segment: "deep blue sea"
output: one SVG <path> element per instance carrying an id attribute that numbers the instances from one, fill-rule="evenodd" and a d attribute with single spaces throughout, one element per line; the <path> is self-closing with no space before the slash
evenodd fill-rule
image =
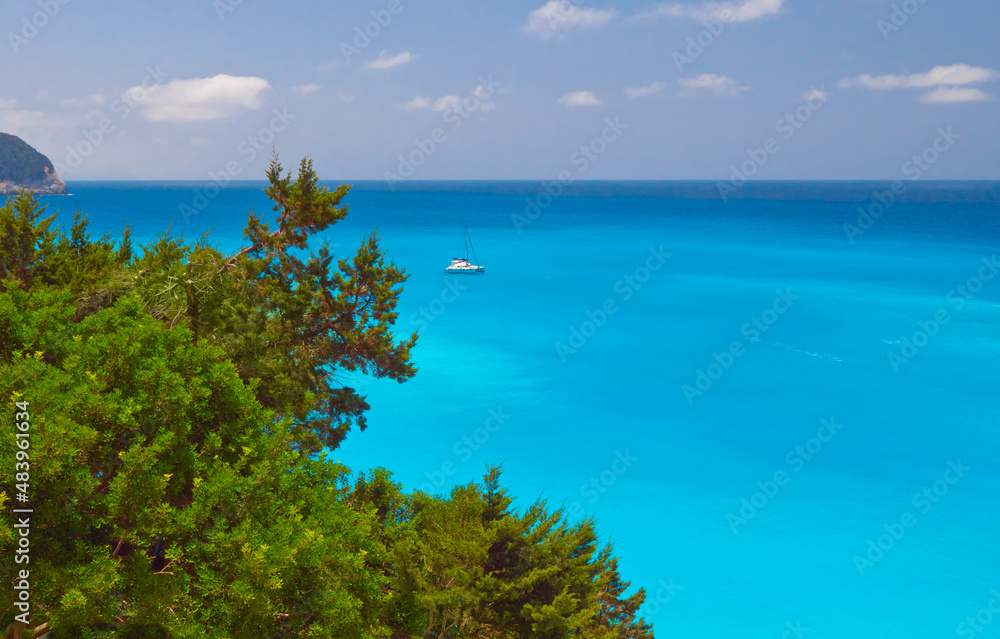
<path id="1" fill-rule="evenodd" d="M 752 183 L 724 202 L 711 183 L 578 183 L 551 197 L 541 183 L 413 183 L 391 192 L 384 184 L 358 182 L 348 197 L 350 216 L 325 235 L 343 256 L 376 228 L 386 251 L 411 275 L 400 303 L 399 333 L 419 332 L 416 378 L 406 383 L 360 381 L 372 406 L 368 431 L 352 433 L 334 456 L 355 469 L 387 466 L 407 488 L 443 493 L 482 474 L 486 464 L 500 462 L 521 507 L 541 496 L 577 517 L 593 515 L 604 537 L 613 540 L 625 577 L 649 593 L 644 611 L 660 637 L 765 639 L 1000 637 L 1000 622 L 988 608 L 1000 609 L 1000 262 L 1000 183 L 910 183 L 896 199 L 872 195 L 891 188 L 883 183 Z M 89 214 L 95 230 L 118 234 L 126 222 L 146 241 L 168 229 L 195 238 L 209 228 L 222 249 L 238 248 L 247 211 L 269 212 L 260 184 L 242 183 L 198 200 L 205 183 L 91 183 L 70 183 L 73 196 L 45 200 L 67 217 L 77 208 Z M 450 277 L 442 271 L 452 257 L 464 255 L 463 217 L 486 275 Z M 181 204 L 198 212 L 185 221 Z"/>

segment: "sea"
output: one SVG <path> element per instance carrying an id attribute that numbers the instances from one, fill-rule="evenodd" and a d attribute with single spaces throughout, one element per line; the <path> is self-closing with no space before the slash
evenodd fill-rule
<path id="1" fill-rule="evenodd" d="M 659 637 L 768 639 L 1000 637 L 1000 182 L 753 182 L 722 193 L 715 182 L 411 182 L 394 184 L 353 182 L 347 219 L 322 234 L 338 256 L 349 256 L 373 229 L 389 257 L 410 275 L 398 306 L 397 336 L 420 335 L 412 357 L 420 372 L 406 383 L 352 378 L 371 404 L 367 431 L 354 431 L 331 456 L 357 470 L 385 467 L 408 489 L 442 494 L 482 476 L 488 464 L 500 464 L 521 509 L 541 498 L 574 521 L 593 517 L 604 542 L 613 543 L 623 577 L 648 594 L 642 612 Z M 66 223 L 77 209 L 90 215 L 92 233 L 118 236 L 127 223 L 141 243 L 168 232 L 195 239 L 205 233 L 224 251 L 239 249 L 248 211 L 272 215 L 262 183 L 150 182 L 70 182 L 71 196 L 42 198 Z M 464 227 L 468 226 L 471 260 L 486 267 L 483 275 L 447 275 L 444 266 L 467 253 Z"/>

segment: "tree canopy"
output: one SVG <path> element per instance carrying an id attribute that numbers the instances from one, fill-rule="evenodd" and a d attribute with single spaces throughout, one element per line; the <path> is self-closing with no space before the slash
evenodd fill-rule
<path id="1" fill-rule="evenodd" d="M 346 215 L 347 186 L 331 191 L 319 184 L 309 160 L 301 162 L 295 180 L 275 158 L 267 175 L 276 218 L 270 224 L 250 214 L 243 249 L 227 256 L 203 238 L 189 243 L 166 234 L 136 249 L 127 229 L 119 240 L 89 235 L 87 217 L 77 213 L 67 235 L 31 194 L 23 193 L 0 206 L 0 420 L 11 425 L 26 401 L 31 422 L 31 629 L 52 628 L 55 637 L 260 638 L 311 637 L 647 638 L 653 631 L 637 614 L 645 593 L 628 595 L 609 545 L 600 543 L 592 519 L 574 523 L 540 500 L 519 511 L 502 485 L 499 467 L 444 497 L 404 492 L 384 468 L 356 474 L 328 457 L 353 427 L 365 428 L 366 399 L 339 381 L 348 370 L 404 382 L 417 372 L 409 358 L 417 335 L 399 339 L 392 333 L 405 272 L 387 260 L 374 233 L 348 258 L 336 259 L 326 244 L 314 249 L 310 241 Z M 13 558 L 16 541 L 10 478 L 0 488 L 0 555 Z M 5 601 L 11 601 L 19 565 L 0 561 Z M 16 449 L 10 438 L 0 449 L 0 468 L 14 469 Z M 17 611 L 3 603 L 0 628 L 10 626 Z"/>

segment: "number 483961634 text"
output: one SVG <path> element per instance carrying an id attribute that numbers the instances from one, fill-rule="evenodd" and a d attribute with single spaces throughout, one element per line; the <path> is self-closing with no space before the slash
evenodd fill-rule
<path id="1" fill-rule="evenodd" d="M 30 477 L 29 472 L 30 466 L 29 462 L 30 436 L 30 414 L 28 410 L 29 402 L 17 402 L 16 407 L 22 411 L 15 414 L 17 448 L 15 468 L 16 490 L 16 500 L 21 503 L 26 503 L 28 499 Z"/>

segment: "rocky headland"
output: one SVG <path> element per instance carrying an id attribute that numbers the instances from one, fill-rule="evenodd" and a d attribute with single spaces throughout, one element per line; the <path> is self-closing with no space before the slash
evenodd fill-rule
<path id="1" fill-rule="evenodd" d="M 66 185 L 48 158 L 16 136 L 0 132 L 0 196 L 14 195 L 24 188 L 40 195 L 68 195 Z"/>

